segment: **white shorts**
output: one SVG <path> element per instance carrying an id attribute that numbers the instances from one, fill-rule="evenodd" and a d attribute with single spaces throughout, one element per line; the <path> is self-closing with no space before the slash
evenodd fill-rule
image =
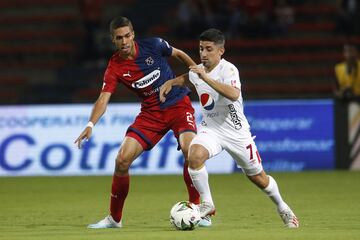
<path id="1" fill-rule="evenodd" d="M 190 145 L 197 144 L 201 145 L 207 149 L 209 153 L 210 158 L 215 156 L 224 150 L 228 152 L 236 162 L 238 167 L 241 167 L 243 172 L 247 175 L 251 176 L 259 174 L 263 169 L 260 156 L 253 138 L 249 133 L 249 137 L 237 138 L 230 138 L 205 127 L 202 127 L 201 129 L 192 141 Z"/>

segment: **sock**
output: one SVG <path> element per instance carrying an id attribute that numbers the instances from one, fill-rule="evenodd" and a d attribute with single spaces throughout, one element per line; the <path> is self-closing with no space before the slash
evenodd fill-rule
<path id="1" fill-rule="evenodd" d="M 281 212 L 286 209 L 289 208 L 288 206 L 283 200 L 281 196 L 279 191 L 278 186 L 274 178 L 269 175 L 268 174 L 269 179 L 269 183 L 267 187 L 264 189 L 263 190 L 269 197 L 277 206 L 279 212 Z"/>
<path id="2" fill-rule="evenodd" d="M 195 204 L 199 204 L 200 202 L 200 195 L 199 193 L 194 186 L 188 171 L 188 166 L 185 161 L 183 169 L 183 176 L 185 183 L 186 184 L 189 197 L 189 202 L 191 202 Z"/>
<path id="3" fill-rule="evenodd" d="M 202 200 L 210 203 L 213 205 L 214 205 L 210 190 L 209 184 L 208 181 L 208 173 L 205 166 L 198 170 L 195 170 L 188 168 L 188 171 L 190 175 L 192 180 L 195 187 L 198 191 L 200 195 Z"/>
<path id="4" fill-rule="evenodd" d="M 120 222 L 122 217 L 122 211 L 125 200 L 128 194 L 129 188 L 129 175 L 123 176 L 117 176 L 114 174 L 113 176 L 111 193 L 110 210 L 111 215 L 116 222 Z"/>

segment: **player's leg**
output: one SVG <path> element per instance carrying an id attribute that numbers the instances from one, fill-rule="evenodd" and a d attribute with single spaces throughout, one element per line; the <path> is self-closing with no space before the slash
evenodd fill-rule
<path id="1" fill-rule="evenodd" d="M 266 193 L 269 197 L 276 205 L 278 210 L 281 211 L 287 208 L 288 208 L 287 204 L 284 202 L 279 191 L 278 186 L 276 182 L 272 177 L 268 175 L 262 170 L 259 174 L 253 175 L 247 175 L 247 176 L 251 182 L 252 182 L 258 187 Z"/>
<path id="2" fill-rule="evenodd" d="M 200 195 L 194 186 L 188 171 L 189 160 L 188 159 L 189 147 L 191 142 L 195 135 L 195 133 L 193 132 L 184 132 L 180 134 L 179 139 L 179 143 L 184 156 L 183 177 L 184 181 L 186 185 L 189 197 L 189 201 L 195 204 L 199 204 L 200 202 Z"/>
<path id="3" fill-rule="evenodd" d="M 115 169 L 112 180 L 111 196 L 110 205 L 110 215 L 106 217 L 102 220 L 97 223 L 88 225 L 89 228 L 115 228 L 122 227 L 121 218 L 122 220 L 122 212 L 125 200 L 128 194 L 129 188 L 129 177 L 128 170 L 132 162 L 143 152 L 143 148 L 141 144 L 134 138 L 130 137 L 125 137 L 117 156 L 115 165 Z"/>
<path id="4" fill-rule="evenodd" d="M 191 177 L 193 183 L 195 187 L 198 191 L 201 197 L 202 202 L 199 207 L 200 207 L 201 218 L 205 216 L 215 214 L 215 209 L 208 180 L 208 173 L 205 165 L 205 161 L 210 157 L 209 151 L 205 147 L 200 144 L 192 144 L 190 148 L 189 157 L 189 173 Z"/>
<path id="5" fill-rule="evenodd" d="M 190 148 L 189 157 L 189 166 L 188 170 L 191 177 L 193 183 L 195 187 L 198 191 L 201 197 L 201 200 L 207 202 L 212 204 L 210 205 L 214 205 L 208 181 L 208 173 L 205 165 L 205 161 L 209 158 L 209 153 L 207 149 L 201 145 L 199 144 L 192 144 Z"/>
<path id="6" fill-rule="evenodd" d="M 127 136 L 124 140 L 119 151 L 116 159 L 115 168 L 112 185 L 111 198 L 110 210 L 111 214 L 115 221 L 119 222 L 122 217 L 122 212 L 123 206 L 129 190 L 129 175 L 128 171 L 133 161 L 143 152 L 143 148 L 139 142 L 135 139 L 131 137 Z"/>
<path id="7" fill-rule="evenodd" d="M 173 130 L 174 134 L 177 139 L 184 156 L 183 177 L 185 183 L 187 188 L 189 197 L 189 201 L 199 205 L 200 201 L 200 196 L 199 194 L 193 185 L 188 171 L 188 157 L 189 147 L 191 142 L 197 131 L 196 126 L 194 115 L 194 110 L 191 104 L 191 102 L 188 95 L 181 100 L 173 106 L 167 109 L 164 114 L 164 117 L 167 121 L 173 123 L 169 127 Z"/>
<path id="8" fill-rule="evenodd" d="M 216 136 L 210 129 L 206 129 L 203 127 L 191 142 L 189 156 L 189 173 L 196 188 L 199 192 L 202 200 L 203 201 L 200 205 L 200 209 L 202 217 L 216 213 L 215 212 L 215 208 L 211 193 L 209 184 L 208 179 L 208 173 L 205 164 L 206 160 L 216 155 L 222 151 L 222 146 L 217 141 L 218 138 Z"/>
<path id="9" fill-rule="evenodd" d="M 236 161 L 239 167 L 240 165 L 243 171 L 252 182 L 258 187 L 276 204 L 278 212 L 281 213 L 285 212 L 292 214 L 291 221 L 288 220 L 285 222 L 284 218 L 281 216 L 287 227 L 298 227 L 298 222 L 296 216 L 292 212 L 288 205 L 284 201 L 281 196 L 278 186 L 274 178 L 266 174 L 262 167 L 261 160 L 260 156 L 253 138 L 250 136 L 239 141 L 227 142 L 226 149 L 229 153 Z"/>
<path id="10" fill-rule="evenodd" d="M 115 170 L 113 175 L 111 192 L 110 209 L 110 215 L 105 218 L 97 223 L 88 225 L 89 228 L 117 228 L 122 226 L 121 220 L 122 218 L 122 212 L 125 200 L 128 194 L 129 188 L 129 176 L 128 171 L 131 164 L 143 151 L 142 145 L 134 138 L 127 136 L 124 140 L 121 146 L 117 156 L 115 166 Z"/>
<path id="11" fill-rule="evenodd" d="M 189 166 L 188 170 L 191 177 L 193 183 L 200 195 L 202 200 L 201 204 L 199 204 L 199 208 L 202 220 L 198 223 L 200 227 L 208 227 L 212 226 L 212 222 L 211 217 L 215 212 L 215 208 L 212 197 L 208 180 L 208 173 L 205 165 L 205 161 L 209 158 L 209 154 L 208 150 L 203 147 L 203 145 L 195 144 L 190 146 L 189 161 Z"/>
<path id="12" fill-rule="evenodd" d="M 253 175 L 247 175 L 249 179 L 265 193 L 266 193 L 269 198 L 276 204 L 278 212 L 286 227 L 292 228 L 296 228 L 299 227 L 299 222 L 296 216 L 290 208 L 285 202 L 282 198 L 276 181 L 275 180 L 272 176 L 266 174 L 265 171 L 261 171 L 259 174 Z"/>
<path id="13" fill-rule="evenodd" d="M 247 177 L 267 195 L 275 204 L 277 206 L 277 210 L 284 223 L 286 227 L 292 228 L 296 228 L 299 227 L 299 222 L 296 216 L 282 198 L 277 183 L 273 177 L 269 175 L 266 174 L 265 171 L 261 171 L 259 174 L 253 175 L 247 175 Z"/>

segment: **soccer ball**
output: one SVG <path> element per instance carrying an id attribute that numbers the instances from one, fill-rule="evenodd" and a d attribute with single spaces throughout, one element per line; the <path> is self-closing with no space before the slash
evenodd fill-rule
<path id="1" fill-rule="evenodd" d="M 176 229 L 181 230 L 192 230 L 196 228 L 200 221 L 201 220 L 199 208 L 194 204 L 187 201 L 180 201 L 173 206 L 170 212 L 170 222 Z"/>

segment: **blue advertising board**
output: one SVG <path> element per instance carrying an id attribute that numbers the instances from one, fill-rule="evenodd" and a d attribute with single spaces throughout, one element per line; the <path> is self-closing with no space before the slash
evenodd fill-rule
<path id="1" fill-rule="evenodd" d="M 265 169 L 273 171 L 295 171 L 308 170 L 333 169 L 335 165 L 334 152 L 334 131 L 333 108 L 333 100 L 277 100 L 275 101 L 247 101 L 245 108 L 245 113 L 251 126 L 252 134 L 257 136 L 255 140 L 261 156 L 263 163 Z"/>
<path id="2" fill-rule="evenodd" d="M 110 104 L 109 108 L 93 130 L 93 136 L 81 150 L 76 148 L 74 141 L 87 123 L 92 104 L 66 105 L 0 106 L 0 176 L 69 175 L 112 175 L 114 168 L 114 163 L 118 150 L 127 128 L 133 121 L 139 110 L 139 104 L 132 103 L 128 104 Z M 245 114 L 250 122 L 252 134 L 257 136 L 255 140 L 261 156 L 265 170 L 270 171 L 295 171 L 333 169 L 335 165 L 334 156 L 334 135 L 333 104 L 332 100 L 304 100 L 300 101 L 288 100 L 264 101 L 245 101 Z M 135 161 L 130 169 L 132 174 L 182 174 L 182 152 L 177 150 L 177 143 L 172 133 L 168 133 L 152 150 L 143 154 Z M 231 173 L 238 170 L 229 154 L 224 152 L 206 162 L 209 173 Z M 200 104 L 194 104 L 198 124 L 201 119 Z"/>

